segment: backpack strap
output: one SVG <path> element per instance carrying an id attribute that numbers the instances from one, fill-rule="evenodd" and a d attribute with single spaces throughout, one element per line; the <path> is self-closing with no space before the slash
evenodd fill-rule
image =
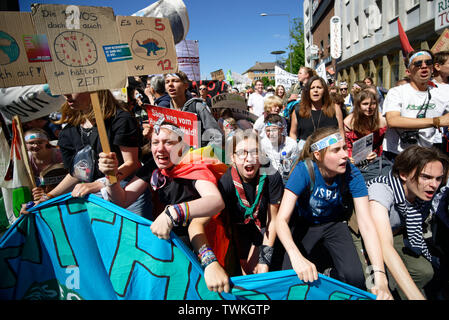
<path id="1" fill-rule="evenodd" d="M 315 180 L 315 174 L 314 169 L 313 162 L 311 159 L 307 158 L 304 162 L 306 167 L 309 174 L 310 179 L 309 188 L 310 193 L 312 193 L 314 188 Z"/>

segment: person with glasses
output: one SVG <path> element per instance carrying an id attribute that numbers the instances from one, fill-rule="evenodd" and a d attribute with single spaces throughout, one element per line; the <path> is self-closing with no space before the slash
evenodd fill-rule
<path id="1" fill-rule="evenodd" d="M 207 85 L 203 84 L 202 83 L 199 87 L 199 92 L 200 96 L 205 102 L 208 106 L 210 108 L 212 108 L 211 98 L 209 97 L 209 93 Z"/>
<path id="2" fill-rule="evenodd" d="M 225 212 L 229 220 L 228 224 L 235 257 L 225 268 L 229 276 L 233 276 L 257 273 L 262 273 L 279 269 L 280 265 L 276 266 L 274 255 L 276 256 L 275 245 L 276 234 L 274 224 L 284 187 L 279 171 L 271 171 L 262 167 L 261 163 L 266 163 L 260 151 L 258 135 L 251 130 L 238 130 L 226 147 L 227 154 L 232 163 L 230 167 L 219 180 L 218 185 L 221 195 L 226 205 Z"/>
<path id="3" fill-rule="evenodd" d="M 410 52 L 405 60 L 407 68 L 406 73 L 410 79 L 410 83 L 390 89 L 384 101 L 383 114 L 386 119 L 388 127 L 383 144 L 384 154 L 389 160 L 393 161 L 397 154 L 405 150 L 408 146 L 416 144 L 426 147 L 431 147 L 436 144 L 441 144 L 441 136 L 438 132 L 440 128 L 449 125 L 449 114 L 446 113 L 449 109 L 449 101 L 443 99 L 444 93 L 441 88 L 436 88 L 429 83 L 433 70 L 434 56 L 430 51 L 426 50 Z"/>

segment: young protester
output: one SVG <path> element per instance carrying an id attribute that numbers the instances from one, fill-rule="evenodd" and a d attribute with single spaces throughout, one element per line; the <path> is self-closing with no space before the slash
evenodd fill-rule
<path id="1" fill-rule="evenodd" d="M 259 117 L 263 114 L 264 110 L 264 99 L 266 94 L 264 91 L 264 86 L 263 81 L 260 80 L 256 80 L 254 86 L 255 91 L 249 96 L 247 104 L 248 104 L 248 111 L 253 113 L 257 116 Z"/>
<path id="2" fill-rule="evenodd" d="M 89 91 L 85 93 L 65 94 L 66 102 L 61 108 L 62 116 L 60 123 L 66 124 L 59 136 L 58 145 L 61 151 L 64 165 L 69 171 L 65 178 L 49 193 L 43 196 L 40 201 L 69 192 L 75 197 L 82 197 L 90 193 L 100 193 L 105 186 L 106 179 L 103 174 L 98 168 L 98 155 L 102 150 Z M 142 141 L 141 130 L 134 116 L 122 105 L 115 99 L 109 90 L 99 90 L 98 95 L 111 150 L 116 153 L 119 165 L 116 177 L 122 186 L 128 183 L 135 173 L 141 166 L 139 159 L 139 151 Z M 145 198 L 148 193 L 127 209 L 140 215 L 151 216 L 151 206 L 144 206 Z"/>
<path id="3" fill-rule="evenodd" d="M 372 218 L 379 237 L 385 263 L 396 285 L 401 299 L 407 298 L 412 300 L 425 299 L 424 288 L 434 276 L 434 269 L 438 269 L 439 263 L 438 257 L 434 255 L 428 234 L 433 213 L 432 201 L 442 182 L 446 182 L 449 163 L 448 158 L 435 148 L 428 148 L 415 145 L 407 148 L 396 157 L 391 172 L 386 176 L 379 177 L 368 182 L 368 191 Z"/>
<path id="4" fill-rule="evenodd" d="M 264 126 L 265 136 L 261 140 L 261 145 L 262 149 L 265 153 L 274 169 L 275 169 L 281 174 L 284 184 L 287 182 L 292 166 L 296 161 L 299 156 L 299 151 L 297 142 L 286 135 L 286 125 L 283 118 L 277 114 L 269 114 L 265 119 L 265 128 Z"/>
<path id="5" fill-rule="evenodd" d="M 264 103 L 264 113 L 258 118 L 254 124 L 253 128 L 260 137 L 262 138 L 266 137 L 264 128 L 265 126 L 265 119 L 268 115 L 273 114 L 279 114 L 282 109 L 282 101 L 279 97 L 275 96 L 270 96 L 265 98 Z M 286 120 L 282 117 L 282 122 L 284 122 L 286 129 L 287 125 L 287 124 Z M 287 131 L 284 133 L 287 134 Z"/>
<path id="6" fill-rule="evenodd" d="M 365 247 L 373 267 L 374 287 L 370 288 L 371 292 L 378 295 L 377 299 L 392 299 L 391 295 L 388 289 L 388 282 L 385 274 L 379 240 L 369 212 L 368 195 L 365 183 L 358 169 L 348 162 L 348 157 L 346 143 L 337 128 L 320 128 L 309 137 L 304 147 L 301 159 L 294 168 L 287 183 L 276 220 L 276 232 L 286 251 L 283 268 L 288 269 L 293 268 L 300 279 L 306 282 L 313 282 L 319 278 L 315 264 L 307 259 L 315 245 L 321 240 L 332 258 L 335 267 L 336 275 L 331 274 L 339 280 L 363 289 L 365 288 L 365 280 L 360 261 L 347 225 L 345 222 L 347 211 L 352 213 L 351 202 L 354 207 L 359 227 L 365 243 Z M 292 217 L 294 230 L 292 235 L 289 224 Z"/>
<path id="7" fill-rule="evenodd" d="M 449 101 L 449 51 L 440 51 L 434 55 L 434 65 L 433 82 L 439 90 L 439 95 L 441 95 L 441 100 L 445 101 Z M 449 128 L 445 127 L 441 130 L 442 138 L 443 136 L 441 149 L 447 156 L 449 153 L 449 136 L 448 129 Z"/>
<path id="8" fill-rule="evenodd" d="M 342 112 L 339 106 L 331 102 L 326 82 L 320 77 L 314 75 L 307 83 L 302 92 L 301 101 L 292 115 L 291 127 L 289 136 L 293 139 L 299 141 L 300 150 L 308 137 L 319 128 L 328 127 L 339 127 L 342 136 L 344 136 L 343 119 Z"/>
<path id="9" fill-rule="evenodd" d="M 302 91 L 309 80 L 311 78 L 316 75 L 316 71 L 308 67 L 302 66 L 298 71 L 298 82 L 290 88 L 290 89 L 286 94 L 283 101 L 283 104 L 286 105 L 290 102 L 298 99 L 301 97 Z"/>
<path id="10" fill-rule="evenodd" d="M 282 99 L 284 99 L 284 98 L 286 95 L 285 87 L 282 85 L 277 85 L 275 91 L 275 95 Z"/>
<path id="11" fill-rule="evenodd" d="M 36 186 L 38 187 L 32 189 L 33 198 L 36 202 L 45 194 L 49 192 L 64 178 L 66 174 L 62 175 L 54 176 L 50 179 L 43 179 L 46 173 L 53 168 L 56 169 L 56 165 L 61 165 L 63 161 L 62 158 L 61 151 L 57 148 L 50 144 L 48 135 L 44 130 L 38 128 L 29 130 L 24 133 L 24 138 L 32 171 L 35 178 Z M 67 170 L 63 169 L 58 171 L 67 173 Z"/>
<path id="12" fill-rule="evenodd" d="M 435 144 L 441 144 L 441 136 L 438 132 L 439 127 L 449 126 L 449 114 L 445 114 L 449 107 L 449 102 L 442 99 L 444 95 L 439 89 L 429 85 L 429 81 L 432 75 L 433 69 L 433 54 L 427 50 L 423 50 L 416 52 L 411 52 L 406 58 L 407 74 L 410 79 L 410 83 L 390 89 L 384 101 L 383 112 L 386 118 L 388 129 L 386 133 L 383 146 L 384 152 L 388 159 L 393 160 L 401 152 L 411 145 L 416 144 L 426 147 L 430 147 Z"/>
<path id="13" fill-rule="evenodd" d="M 266 173 L 265 169 L 261 168 L 259 146 L 259 136 L 250 130 L 243 131 L 239 130 L 232 138 L 232 142 L 227 145 L 227 150 L 233 164 L 220 179 L 218 183 L 218 187 L 226 205 L 224 212 L 228 219 L 227 228 L 231 236 L 230 240 L 233 250 L 236 250 L 235 261 L 228 261 L 228 265 L 216 265 L 216 271 L 209 273 L 210 283 L 206 280 L 208 287 L 216 287 L 215 283 L 228 283 L 228 276 L 233 276 L 268 272 L 272 267 L 276 235 L 274 227 L 275 220 L 283 190 L 282 179 L 277 171 L 270 175 Z M 203 234 L 209 219 L 199 219 L 191 222 L 196 234 Z M 211 251 L 207 239 L 203 236 L 197 246 Z"/>
<path id="14" fill-rule="evenodd" d="M 348 155 L 352 162 L 352 149 L 354 142 L 372 133 L 373 135 L 373 151 L 364 160 L 372 160 L 382 154 L 382 145 L 384 136 L 387 129 L 385 118 L 381 116 L 378 107 L 378 103 L 377 96 L 372 91 L 364 90 L 355 96 L 354 103 L 354 111 L 344 119 L 345 131 Z"/>
<path id="15" fill-rule="evenodd" d="M 127 186 L 123 188 L 118 184 L 108 184 L 105 190 L 108 196 L 109 200 L 123 207 L 130 205 L 143 193 L 150 188 L 155 191 L 160 202 L 165 208 L 163 212 L 157 216 L 151 227 L 152 232 L 161 239 L 169 239 L 169 234 L 172 229 L 186 244 L 190 246 L 188 238 L 188 225 L 191 218 L 215 215 L 225 207 L 216 185 L 216 178 L 213 172 L 206 166 L 199 164 L 190 164 L 180 163 L 183 156 L 189 148 L 183 141 L 183 131 L 175 125 L 166 121 L 162 118 L 154 124 L 150 132 L 151 150 L 156 168 L 146 164 L 139 170 Z M 118 167 L 118 161 L 115 153 L 111 152 L 110 154 L 100 153 L 99 170 L 105 174 L 117 173 Z"/>
<path id="16" fill-rule="evenodd" d="M 201 129 L 200 133 L 201 145 L 203 147 L 211 143 L 220 146 L 222 141 L 222 136 L 218 125 L 209 108 L 201 98 L 194 98 L 188 99 L 187 92 L 189 85 L 188 77 L 184 72 L 180 71 L 179 72 L 170 74 L 165 74 L 165 88 L 171 99 L 170 108 L 181 111 L 188 111 L 197 114 Z"/>

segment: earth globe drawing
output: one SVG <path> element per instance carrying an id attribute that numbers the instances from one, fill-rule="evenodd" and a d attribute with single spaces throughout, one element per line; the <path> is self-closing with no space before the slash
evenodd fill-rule
<path id="1" fill-rule="evenodd" d="M 19 56 L 20 52 L 19 47 L 15 39 L 8 34 L 2 31 L 0 31 L 0 65 L 6 65 L 11 63 L 17 60 Z"/>

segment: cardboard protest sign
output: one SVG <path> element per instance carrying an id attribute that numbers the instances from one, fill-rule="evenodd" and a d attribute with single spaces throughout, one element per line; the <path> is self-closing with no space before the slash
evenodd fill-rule
<path id="1" fill-rule="evenodd" d="M 189 112 L 185 112 L 167 108 L 154 106 L 150 105 L 145 105 L 149 120 L 150 126 L 153 126 L 155 122 L 159 120 L 160 117 L 164 117 L 166 121 L 167 121 L 176 125 L 184 132 L 184 141 L 195 149 L 201 147 L 199 138 L 200 134 L 199 122 L 196 114 Z"/>
<path id="2" fill-rule="evenodd" d="M 235 120 L 241 120 L 239 119 L 248 120 L 254 122 L 259 118 L 254 114 L 248 111 L 245 99 L 239 95 L 235 94 L 224 93 L 213 97 L 211 101 L 212 103 L 212 107 L 211 111 L 214 117 L 217 119 L 220 117 L 220 113 L 225 109 L 229 109 L 232 113 Z"/>
<path id="3" fill-rule="evenodd" d="M 224 70 L 220 69 L 219 70 L 211 72 L 211 74 L 212 80 L 216 80 L 221 81 L 225 80 L 225 76 L 223 71 Z"/>
<path id="4" fill-rule="evenodd" d="M 19 115 L 21 122 L 26 122 L 40 118 L 49 115 L 50 113 L 59 111 L 65 100 L 64 96 L 60 95 L 53 96 L 50 91 L 48 84 L 44 84 L 38 85 L 21 86 L 5 88 L 0 89 L 0 112 L 3 116 L 6 123 L 11 124 L 12 119 L 15 115 Z"/>
<path id="5" fill-rule="evenodd" d="M 52 61 L 43 63 L 45 72 L 52 94 L 74 93 L 121 88 L 126 86 L 126 62 L 119 60 L 107 60 L 106 54 L 111 47 L 121 45 L 115 18 L 112 8 L 102 7 L 75 6 L 40 4 L 32 5 L 32 16 L 36 29 L 37 34 L 46 34 L 48 39 Z"/>
<path id="6" fill-rule="evenodd" d="M 120 36 L 120 44 L 127 44 L 132 54 L 132 58 L 127 60 L 127 76 L 169 73 L 177 72 L 178 66 L 174 41 L 169 19 L 167 18 L 156 18 L 128 16 L 116 16 L 117 24 Z"/>
<path id="7" fill-rule="evenodd" d="M 31 18 L 31 13 L 27 12 L 0 12 L 0 88 L 12 87 L 24 85 L 42 84 L 47 82 L 42 68 L 41 62 L 50 59 L 48 52 L 48 47 L 45 34 L 36 35 Z"/>
<path id="8" fill-rule="evenodd" d="M 431 50 L 434 53 L 445 51 L 449 50 L 449 29 L 446 28 L 444 31 L 435 43 Z"/>

